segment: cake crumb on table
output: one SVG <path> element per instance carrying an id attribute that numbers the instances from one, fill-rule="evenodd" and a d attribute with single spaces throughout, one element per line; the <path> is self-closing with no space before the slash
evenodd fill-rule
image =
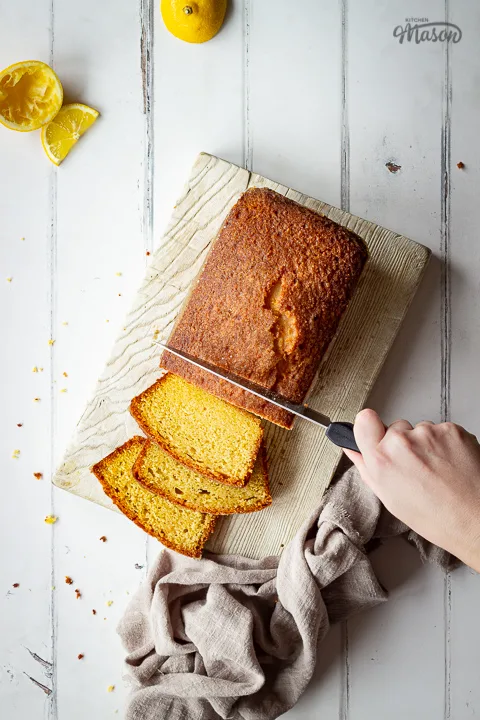
<path id="1" fill-rule="evenodd" d="M 108 600 L 106 603 L 107 606 L 109 607 L 113 604 L 113 600 Z"/>
<path id="2" fill-rule="evenodd" d="M 11 586 L 14 588 L 18 588 L 20 584 L 19 583 L 15 583 Z"/>
<path id="3" fill-rule="evenodd" d="M 69 576 L 65 576 L 65 580 L 66 584 L 70 585 L 73 584 L 73 581 L 71 577 Z"/>
<path id="4" fill-rule="evenodd" d="M 63 375 L 64 377 L 68 377 L 68 375 L 64 370 Z"/>
<path id="5" fill-rule="evenodd" d="M 8 277 L 6 278 L 7 282 L 11 283 L 13 279 L 13 277 Z"/>
<path id="6" fill-rule="evenodd" d="M 67 388 L 63 388 L 59 391 L 62 393 L 67 393 Z"/>
<path id="7" fill-rule="evenodd" d="M 113 692 L 115 688 L 115 686 L 114 685 L 110 685 L 109 687 L 108 685 L 107 692 Z"/>
<path id="8" fill-rule="evenodd" d="M 52 525 L 56 523 L 59 517 L 51 515 L 47 515 L 44 520 L 45 523 L 48 524 Z"/>
<path id="9" fill-rule="evenodd" d="M 97 611 L 94 609 L 92 609 L 92 614 L 95 615 L 97 614 Z"/>
<path id="10" fill-rule="evenodd" d="M 104 535 L 100 537 L 99 540 L 103 542 L 106 542 L 107 540 L 106 536 Z"/>
<path id="11" fill-rule="evenodd" d="M 53 346 L 55 344 L 55 340 L 51 338 L 48 341 L 48 345 L 51 346 Z"/>
<path id="12" fill-rule="evenodd" d="M 34 373 L 38 373 L 38 368 L 39 367 L 35 366 L 32 368 L 32 372 Z"/>
<path id="13" fill-rule="evenodd" d="M 465 164 L 461 161 L 457 163 L 457 168 L 459 169 L 463 169 L 465 168 Z"/>
<path id="14" fill-rule="evenodd" d="M 34 472 L 33 475 L 37 480 L 41 480 L 43 477 L 43 473 L 39 472 Z"/>
<path id="15" fill-rule="evenodd" d="M 40 397 L 35 397 L 34 400 L 34 402 L 40 402 Z"/>
<path id="16" fill-rule="evenodd" d="M 20 455 L 20 451 L 19 449 L 15 449 L 14 451 L 13 449 L 12 458 L 14 459 L 18 459 Z"/>
<path id="17" fill-rule="evenodd" d="M 80 599 L 82 597 L 81 593 L 79 589 L 75 589 L 76 599 Z"/>
<path id="18" fill-rule="evenodd" d="M 84 654 L 80 653 L 79 653 L 77 657 L 80 660 L 84 658 Z"/>
<path id="19" fill-rule="evenodd" d="M 23 427 L 23 423 L 17 423 L 17 427 Z"/>

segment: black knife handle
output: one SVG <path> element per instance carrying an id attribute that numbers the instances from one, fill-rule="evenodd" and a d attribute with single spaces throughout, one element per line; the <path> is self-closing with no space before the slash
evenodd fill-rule
<path id="1" fill-rule="evenodd" d="M 355 440 L 353 429 L 353 424 L 348 422 L 333 422 L 326 428 L 326 436 L 332 443 L 340 447 L 352 450 L 358 452 L 360 452 Z"/>

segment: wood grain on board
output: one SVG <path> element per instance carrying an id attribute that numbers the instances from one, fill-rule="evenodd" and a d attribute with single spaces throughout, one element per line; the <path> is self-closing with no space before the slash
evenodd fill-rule
<path id="1" fill-rule="evenodd" d="M 321 212 L 360 235 L 369 246 L 370 260 L 328 353 L 323 362 L 309 398 L 309 404 L 336 419 L 352 420 L 365 401 L 399 328 L 420 281 L 429 258 L 429 251 L 411 240 L 210 155 L 201 153 L 195 164 L 182 196 L 175 207 L 171 222 L 149 268 L 92 399 L 81 417 L 74 437 L 54 478 L 55 485 L 109 508 L 113 507 L 90 470 L 91 466 L 138 431 L 128 409 L 131 398 L 159 378 L 159 350 L 151 343 L 154 336 L 167 337 L 190 286 L 202 265 L 210 244 L 235 201 L 249 186 L 269 187 L 302 204 Z M 278 554 L 318 503 L 339 461 L 342 452 L 325 439 L 322 431 L 307 423 L 297 422 L 293 430 L 288 431 L 266 423 L 266 434 L 273 501 L 272 506 L 258 513 L 221 519 L 208 547 L 215 552 L 236 553 L 251 557 Z"/>

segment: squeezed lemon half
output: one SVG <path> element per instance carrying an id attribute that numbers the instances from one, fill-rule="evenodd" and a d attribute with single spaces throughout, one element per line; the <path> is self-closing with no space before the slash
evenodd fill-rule
<path id="1" fill-rule="evenodd" d="M 10 129 L 22 132 L 32 131 L 41 127 L 53 119 L 61 108 L 63 97 L 63 89 L 57 74 L 46 64 L 39 61 L 23 61 L 10 66 L 0 72 L 0 123 Z"/>

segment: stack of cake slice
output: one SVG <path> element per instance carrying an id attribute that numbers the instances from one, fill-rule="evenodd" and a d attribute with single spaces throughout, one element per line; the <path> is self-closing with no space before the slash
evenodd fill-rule
<path id="1" fill-rule="evenodd" d="M 92 470 L 100 481 L 105 492 L 125 515 L 168 547 L 187 555 L 200 558 L 204 544 L 214 528 L 217 515 L 259 511 L 271 503 L 261 421 L 256 417 L 216 397 L 169 372 L 132 401 L 129 410 L 147 437 L 136 436 L 95 465 Z"/>

